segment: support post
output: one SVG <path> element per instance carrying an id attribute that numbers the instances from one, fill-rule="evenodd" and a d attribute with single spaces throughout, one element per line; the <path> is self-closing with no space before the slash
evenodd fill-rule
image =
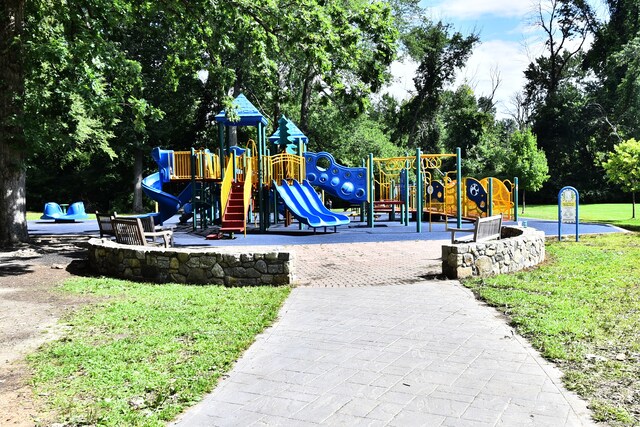
<path id="1" fill-rule="evenodd" d="M 493 216 L 493 178 L 489 176 L 488 181 L 488 216 Z"/>
<path id="2" fill-rule="evenodd" d="M 516 221 L 517 222 L 519 218 L 518 207 L 519 202 L 518 198 L 519 186 L 519 181 L 518 177 L 515 177 L 514 180 L 514 196 L 513 194 L 514 200 L 514 221 Z"/>
<path id="3" fill-rule="evenodd" d="M 368 160 L 368 174 L 369 198 L 368 213 L 367 224 L 370 228 L 374 228 L 374 216 L 375 186 L 374 175 L 373 154 L 370 152 Z"/>
<path id="4" fill-rule="evenodd" d="M 195 160 L 195 152 L 194 148 L 191 148 L 190 162 L 192 193 L 192 210 L 193 218 L 192 222 L 193 230 L 194 232 L 197 228 L 197 206 L 196 202 L 197 196 L 195 174 L 196 161 Z"/>
<path id="5" fill-rule="evenodd" d="M 360 222 L 364 222 L 365 221 L 365 217 L 366 203 L 364 202 L 363 201 L 360 205 Z M 362 167 L 365 168 L 366 168 L 366 160 L 362 159 Z"/>
<path id="6" fill-rule="evenodd" d="M 395 181 L 391 179 L 390 186 L 390 199 L 395 202 L 396 198 L 396 190 Z M 395 209 L 396 204 L 392 203 L 390 209 L 389 217 L 389 221 L 395 221 Z"/>
<path id="7" fill-rule="evenodd" d="M 457 146 L 456 151 L 456 206 L 457 212 L 456 216 L 457 222 L 457 228 L 462 228 L 462 183 L 461 160 L 461 148 Z"/>
<path id="8" fill-rule="evenodd" d="M 266 218 L 269 213 L 265 214 L 265 210 L 268 208 L 264 202 L 263 189 L 264 170 L 263 169 L 263 158 L 265 147 L 264 126 L 260 121 L 257 126 L 258 130 L 258 184 L 257 190 L 258 192 L 258 213 L 260 225 L 260 231 L 262 232 L 266 231 L 267 222 Z"/>
<path id="9" fill-rule="evenodd" d="M 224 149 L 225 137 L 225 127 L 223 123 L 218 123 L 219 150 L 220 174 L 220 178 L 221 182 L 224 178 L 225 162 L 225 153 Z"/>
<path id="10" fill-rule="evenodd" d="M 405 161 L 405 192 L 404 197 L 405 205 L 404 203 L 405 215 L 405 221 L 404 225 L 409 226 L 410 217 L 409 219 L 410 211 L 410 187 L 409 172 L 410 164 L 408 158 L 408 153 L 405 153 L 406 160 Z"/>
<path id="11" fill-rule="evenodd" d="M 423 199 L 422 163 L 421 162 L 421 151 L 419 147 L 416 150 L 416 222 L 416 230 L 419 234 L 422 230 Z"/>

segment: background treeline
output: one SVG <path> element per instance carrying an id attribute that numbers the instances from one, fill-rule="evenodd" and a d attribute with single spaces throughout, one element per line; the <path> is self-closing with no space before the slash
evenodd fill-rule
<path id="1" fill-rule="evenodd" d="M 564 184 L 578 187 L 585 202 L 620 201 L 623 193 L 606 182 L 600 156 L 621 141 L 640 135 L 640 3 L 635 0 L 608 0 L 597 4 L 608 11 L 604 17 L 595 15 L 592 2 L 580 0 L 542 0 L 532 12 L 545 41 L 545 53 L 534 59 L 525 72 L 527 82 L 521 93 L 514 94 L 511 119 L 497 118 L 494 94 L 476 95 L 471 84 L 454 85 L 455 77 L 480 41 L 480 33 L 461 34 L 445 22 L 435 22 L 425 17 L 416 0 L 371 1 L 367 0 L 197 0 L 183 1 L 83 0 L 66 2 L 36 0 L 25 3 L 24 60 L 24 132 L 27 151 L 27 209 L 39 211 L 45 201 L 69 202 L 83 199 L 89 210 L 141 211 L 149 208 L 140 191 L 140 179 L 155 168 L 149 152 L 154 145 L 175 150 L 217 146 L 212 117 L 242 92 L 269 118 L 272 131 L 280 114 L 286 114 L 311 138 L 310 151 L 329 151 L 344 165 L 359 165 L 366 155 L 389 156 L 415 152 L 417 146 L 425 152 L 450 152 L 462 147 L 465 173 L 476 176 L 520 177 L 528 201 L 551 202 Z M 418 63 L 413 97 L 402 101 L 380 93 L 391 79 L 390 63 L 403 56 Z M 493 77 L 495 94 L 500 79 L 497 72 Z M 240 133 L 241 143 L 252 135 Z"/>

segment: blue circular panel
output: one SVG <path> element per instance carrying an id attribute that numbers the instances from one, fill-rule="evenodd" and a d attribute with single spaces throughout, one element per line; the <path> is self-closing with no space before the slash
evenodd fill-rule
<path id="1" fill-rule="evenodd" d="M 340 184 L 340 180 L 339 177 L 333 177 L 331 180 L 331 186 L 336 187 Z"/>
<path id="2" fill-rule="evenodd" d="M 346 182 L 342 185 L 341 190 L 342 194 L 348 196 L 352 194 L 354 190 L 354 185 L 350 182 Z"/>

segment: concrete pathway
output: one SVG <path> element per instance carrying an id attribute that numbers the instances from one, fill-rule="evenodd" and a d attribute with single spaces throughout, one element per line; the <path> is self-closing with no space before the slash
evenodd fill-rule
<path id="1" fill-rule="evenodd" d="M 178 426 L 321 425 L 414 426 L 592 426 L 585 403 L 563 388 L 558 370 L 539 356 L 525 340 L 516 335 L 497 311 L 477 301 L 471 293 L 456 281 L 424 281 L 422 268 L 433 268 L 438 244 L 427 245 L 423 242 L 394 243 L 393 250 L 374 244 L 348 245 L 299 247 L 296 261 L 305 263 L 299 278 L 301 284 L 312 285 L 295 288 L 281 311 L 279 320 L 259 337 L 212 393 L 172 424 Z M 323 262 L 319 254 L 327 254 Z"/>

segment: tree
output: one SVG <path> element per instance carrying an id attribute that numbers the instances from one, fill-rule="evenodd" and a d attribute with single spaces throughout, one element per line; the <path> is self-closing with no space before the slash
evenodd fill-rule
<path id="1" fill-rule="evenodd" d="M 26 173 L 24 165 L 25 154 L 24 147 L 24 133 L 21 124 L 23 111 L 21 105 L 24 95 L 24 80 L 22 58 L 22 45 L 20 38 L 23 33 L 25 0 L 5 0 L 0 7 L 0 246 L 28 241 L 26 217 L 26 196 L 25 191 Z"/>
<path id="2" fill-rule="evenodd" d="M 549 178 L 549 169 L 545 152 L 537 147 L 537 142 L 536 137 L 532 132 L 531 129 L 517 130 L 510 135 L 510 146 L 511 150 L 507 166 L 507 174 L 511 177 L 518 177 L 520 186 L 523 190 L 522 203 L 522 213 L 525 213 L 526 203 L 526 191 L 538 191 Z"/>
<path id="3" fill-rule="evenodd" d="M 409 56 L 419 63 L 414 83 L 416 88 L 416 94 L 407 104 L 404 112 L 403 127 L 412 146 L 420 147 L 426 152 L 435 152 L 439 142 L 440 136 L 439 127 L 436 122 L 436 114 L 442 102 L 442 95 L 447 85 L 453 82 L 457 70 L 463 67 L 470 55 L 474 46 L 479 40 L 479 36 L 474 33 L 465 37 L 459 31 L 450 35 L 451 26 L 442 22 L 434 24 L 425 18 L 420 26 L 415 28 L 406 35 L 403 40 Z"/>
<path id="4" fill-rule="evenodd" d="M 592 122 L 589 106 L 590 101 L 585 90 L 588 79 L 582 64 L 584 56 L 582 48 L 596 25 L 590 5 L 583 0 L 541 0 L 536 13 L 536 22 L 545 35 L 545 53 L 533 61 L 526 70 L 525 102 L 518 108 L 530 113 L 529 120 L 539 145 L 548 157 L 550 180 L 541 193 L 548 201 L 563 185 L 572 185 L 584 188 L 584 195 L 597 197 L 602 196 L 603 180 L 595 169 L 595 155 Z"/>
<path id="5" fill-rule="evenodd" d="M 606 160 L 602 162 L 602 164 L 610 181 L 621 187 L 623 191 L 632 193 L 632 218 L 636 218 L 635 211 L 635 193 L 640 190 L 640 142 L 632 138 L 614 146 L 614 151 L 609 153 Z"/>

